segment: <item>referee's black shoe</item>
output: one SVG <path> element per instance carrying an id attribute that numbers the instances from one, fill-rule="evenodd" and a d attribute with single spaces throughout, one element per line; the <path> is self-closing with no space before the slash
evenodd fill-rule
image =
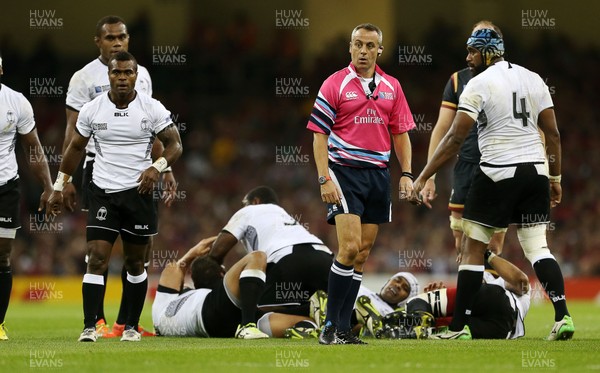
<path id="1" fill-rule="evenodd" d="M 320 344 L 330 345 L 333 344 L 339 344 L 336 335 L 337 328 L 336 327 L 331 321 L 327 321 L 323 327 L 320 334 L 318 339 Z"/>

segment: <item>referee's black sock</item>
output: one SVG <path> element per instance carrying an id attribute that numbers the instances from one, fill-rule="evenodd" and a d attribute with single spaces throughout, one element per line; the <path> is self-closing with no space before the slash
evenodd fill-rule
<path id="1" fill-rule="evenodd" d="M 97 315 L 97 321 L 103 319 L 104 319 L 106 323 L 106 319 L 104 311 L 104 302 L 106 291 L 106 287 L 108 275 L 108 267 L 107 269 L 103 274 L 104 281 L 105 287 L 104 285 L 102 294 L 101 298 L 101 301 L 98 308 Z"/>
<path id="2" fill-rule="evenodd" d="M 5 316 L 8 308 L 12 286 L 13 281 L 12 277 L 12 273 L 10 265 L 8 266 L 0 267 L 0 324 L 4 322 Z"/>
<path id="3" fill-rule="evenodd" d="M 127 293 L 130 297 L 127 303 L 128 305 L 127 316 L 125 324 L 126 324 L 126 330 L 128 327 L 132 327 L 136 330 L 138 330 L 139 319 L 142 312 L 146 296 L 148 285 L 147 272 L 144 270 L 142 274 L 135 276 L 127 273 L 126 281 L 126 285 L 129 289 Z"/>
<path id="4" fill-rule="evenodd" d="M 266 276 L 263 271 L 256 269 L 246 269 L 241 272 L 239 280 L 239 286 L 241 306 L 241 325 L 245 325 L 249 323 L 256 323 L 256 315 L 258 299 L 262 293 L 265 283 Z"/>
<path id="5" fill-rule="evenodd" d="M 351 318 L 354 313 L 354 309 L 355 303 L 362 280 L 362 273 L 355 270 L 352 279 L 348 293 L 345 299 L 340 313 L 338 329 L 344 331 L 351 330 Z"/>
<path id="6" fill-rule="evenodd" d="M 475 295 L 480 288 L 482 283 L 484 269 L 484 265 L 460 265 L 458 274 L 455 307 L 452 320 L 449 326 L 450 331 L 461 331 L 467 323 L 470 314 L 473 301 Z"/>
<path id="7" fill-rule="evenodd" d="M 116 321 L 117 324 L 122 325 L 126 324 L 129 305 L 128 302 L 131 295 L 127 292 L 131 289 L 127 284 L 127 272 L 125 266 L 123 265 L 121 274 L 122 286 L 122 294 L 118 314 Z"/>
<path id="8" fill-rule="evenodd" d="M 555 321 L 559 321 L 566 315 L 570 315 L 567 308 L 564 286 L 564 281 L 560 267 L 554 258 L 546 258 L 536 261 L 533 266 L 539 281 L 544 288 L 553 305 L 555 312 Z"/>
<path id="9" fill-rule="evenodd" d="M 339 325 L 341 313 L 346 297 L 350 290 L 354 271 L 353 266 L 347 266 L 342 264 L 335 260 L 332 265 L 329 272 L 328 293 L 327 307 L 326 322 L 330 322 L 337 326 Z"/>
<path id="10" fill-rule="evenodd" d="M 95 328 L 96 319 L 96 315 L 105 285 L 103 275 L 88 274 L 86 273 L 83 278 L 82 290 L 84 317 L 84 328 Z"/>

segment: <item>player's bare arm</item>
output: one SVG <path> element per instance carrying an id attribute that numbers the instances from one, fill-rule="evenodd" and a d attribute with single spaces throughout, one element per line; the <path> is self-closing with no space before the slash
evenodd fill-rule
<path id="1" fill-rule="evenodd" d="M 328 203 L 341 204 L 341 194 L 337 187 L 330 179 L 328 164 L 328 137 L 327 135 L 315 132 L 313 135 L 313 151 L 318 174 L 319 177 L 323 176 L 328 179 L 322 184 L 320 186 L 322 201 Z"/>
<path id="2" fill-rule="evenodd" d="M 212 244 L 212 248 L 210 251 L 209 255 L 215 259 L 219 264 L 222 264 L 226 255 L 235 245 L 238 241 L 236 237 L 229 232 L 225 231 L 221 231 L 217 237 L 216 236 L 216 241 Z"/>
<path id="3" fill-rule="evenodd" d="M 216 240 L 216 235 L 202 240 L 187 251 L 185 255 L 176 262 L 169 262 L 161 274 L 159 281 L 159 285 L 175 290 L 180 291 L 183 285 L 186 272 L 194 259 L 201 256 L 208 254 L 212 243 Z"/>
<path id="4" fill-rule="evenodd" d="M 69 183 L 71 176 L 75 171 L 85 152 L 85 148 L 89 140 L 89 137 L 84 137 L 77 131 L 75 131 L 70 143 L 63 155 L 56 181 L 53 188 L 54 189 L 48 201 L 49 208 L 46 209 L 46 215 L 56 215 L 61 212 L 64 202 L 62 191 L 67 183 Z"/>
<path id="5" fill-rule="evenodd" d="M 432 131 L 428 151 L 428 161 L 430 160 L 439 144 L 448 131 L 456 115 L 456 111 L 442 106 L 440 109 L 437 121 Z M 422 197 L 423 204 L 429 208 L 432 208 L 431 202 L 437 197 L 435 183 L 435 174 L 426 181 L 425 186 L 420 193 Z"/>
<path id="6" fill-rule="evenodd" d="M 546 148 L 550 178 L 550 191 L 551 207 L 555 207 L 561 202 L 562 196 L 562 190 L 560 182 L 561 168 L 561 153 L 560 134 L 557 125 L 555 114 L 553 108 L 548 108 L 539 113 L 538 120 L 538 125 L 542 132 L 543 132 L 546 143 Z"/>
<path id="7" fill-rule="evenodd" d="M 414 192 L 419 193 L 423 188 L 427 179 L 428 179 L 449 159 L 457 154 L 462 144 L 465 140 L 471 127 L 475 123 L 475 119 L 460 110 L 456 116 L 450 129 L 440 143 L 431 159 L 424 168 L 419 176 L 414 183 Z"/>
<path id="8" fill-rule="evenodd" d="M 525 294 L 529 289 L 529 280 L 526 274 L 513 264 L 501 257 L 491 254 L 488 261 L 491 266 L 505 282 L 507 290 L 508 290 L 519 296 Z"/>
<path id="9" fill-rule="evenodd" d="M 79 112 L 71 109 L 68 107 L 65 109 L 66 113 L 66 122 L 65 137 L 63 143 L 62 150 L 62 154 L 64 154 L 75 132 L 76 125 L 79 114 Z M 64 188 L 62 194 L 63 194 L 64 204 L 68 211 L 74 211 L 76 204 L 76 186 L 72 183 L 67 183 Z"/>
<path id="10" fill-rule="evenodd" d="M 165 188 L 164 192 L 165 192 L 163 200 L 166 206 L 169 207 L 171 206 L 174 200 L 177 189 L 177 183 L 172 170 L 169 169 L 162 172 L 162 181 Z M 161 156 L 164 151 L 164 147 L 161 141 L 154 141 L 153 146 L 151 152 L 152 162 L 156 161 Z"/>
<path id="11" fill-rule="evenodd" d="M 138 191 L 141 194 L 151 193 L 154 187 L 154 183 L 158 181 L 161 172 L 167 167 L 171 165 L 181 156 L 183 149 L 180 136 L 176 126 L 175 127 L 172 123 L 157 134 L 157 138 L 161 141 L 164 147 L 164 150 L 160 157 L 147 169 L 140 175 L 137 181 L 139 182 Z"/>
<path id="12" fill-rule="evenodd" d="M 47 203 L 52 191 L 52 185 L 48 163 L 38 136 L 36 128 L 35 127 L 32 131 L 20 137 L 25 153 L 29 155 L 27 158 L 31 171 L 43 187 L 43 192 L 40 198 L 40 203 L 38 208 L 38 212 L 48 208 Z"/>

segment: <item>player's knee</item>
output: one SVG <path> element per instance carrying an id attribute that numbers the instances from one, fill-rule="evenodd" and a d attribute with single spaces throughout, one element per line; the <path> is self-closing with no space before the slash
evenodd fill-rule
<path id="1" fill-rule="evenodd" d="M 527 259 L 533 264 L 539 260 L 548 258 L 555 259 L 553 255 L 551 254 L 547 244 L 546 235 L 546 224 L 539 224 L 534 226 L 519 228 L 517 230 L 517 235 L 522 248 Z"/>
<path id="2" fill-rule="evenodd" d="M 96 274 L 103 274 L 108 268 L 108 257 L 103 255 L 92 252 L 88 255 L 87 268 L 87 273 Z"/>
<path id="3" fill-rule="evenodd" d="M 265 252 L 261 251 L 255 251 L 249 254 L 248 254 L 251 260 L 252 261 L 256 263 L 265 263 L 266 265 L 267 257 L 267 256 Z"/>
<path id="4" fill-rule="evenodd" d="M 362 250 L 358 252 L 354 260 L 355 266 L 360 266 L 362 269 L 362 267 L 366 262 L 368 258 L 370 250 Z"/>

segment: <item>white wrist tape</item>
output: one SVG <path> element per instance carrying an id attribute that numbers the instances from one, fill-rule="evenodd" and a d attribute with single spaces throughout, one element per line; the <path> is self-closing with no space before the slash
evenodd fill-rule
<path id="1" fill-rule="evenodd" d="M 166 159 L 163 157 L 159 157 L 151 166 L 157 169 L 159 173 L 161 173 L 168 167 L 168 163 Z"/>
<path id="2" fill-rule="evenodd" d="M 72 182 L 72 176 L 66 174 L 60 171 L 59 171 L 57 175 L 57 178 L 53 186 L 54 191 L 62 192 L 66 183 Z"/>
<path id="3" fill-rule="evenodd" d="M 550 183 L 560 183 L 561 181 L 561 177 L 562 175 L 555 176 L 549 175 L 548 178 Z"/>

